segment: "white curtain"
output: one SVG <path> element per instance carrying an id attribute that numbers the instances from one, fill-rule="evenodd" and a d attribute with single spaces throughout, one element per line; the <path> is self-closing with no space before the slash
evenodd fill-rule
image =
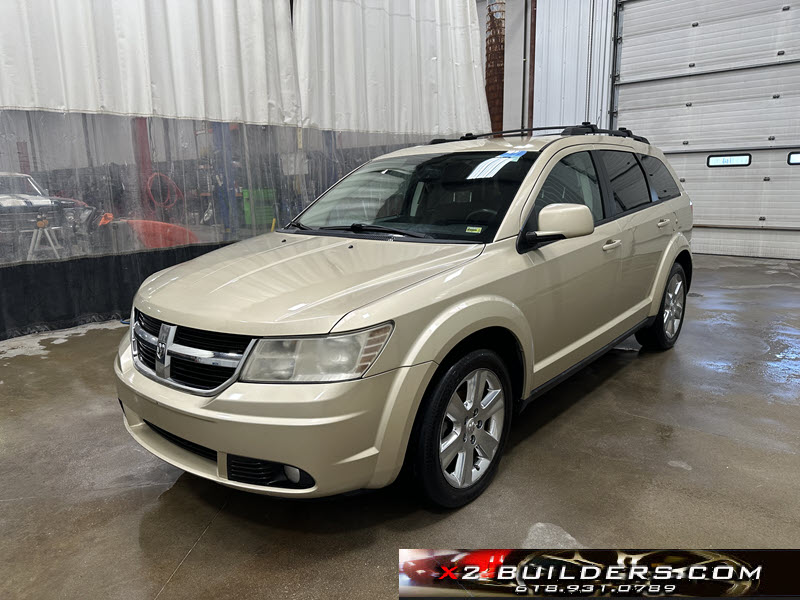
<path id="1" fill-rule="evenodd" d="M 294 29 L 304 126 L 334 130 L 445 135 L 489 130 L 490 124 L 484 87 L 479 21 L 475 0 L 295 0 Z"/>
<path id="2" fill-rule="evenodd" d="M 4 0 L 4 15 L 0 23 L 0 109 L 38 110 L 198 119 L 259 124 L 297 125 L 342 131 L 436 135 L 488 130 L 489 120 L 484 90 L 479 17 L 474 0 L 296 0 L 293 25 L 287 0 Z"/>
<path id="3" fill-rule="evenodd" d="M 300 124 L 299 96 L 288 0 L 233 0 L 205 2 L 194 0 L 4 0 L 0 32 L 0 108 L 187 118 L 265 124 Z"/>

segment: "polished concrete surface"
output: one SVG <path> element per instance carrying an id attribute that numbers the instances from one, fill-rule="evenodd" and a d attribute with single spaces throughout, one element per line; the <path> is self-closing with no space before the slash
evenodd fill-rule
<path id="1" fill-rule="evenodd" d="M 141 450 L 124 430 L 112 380 L 112 360 L 122 329 L 94 329 L 0 342 L 0 598 L 396 598 L 398 548 L 541 547 L 605 547 L 774 548 L 800 545 L 800 262 L 698 256 L 686 323 L 675 350 L 659 354 L 640 353 L 631 339 L 546 395 L 516 420 L 509 449 L 496 480 L 485 495 L 460 511 L 431 510 L 402 486 L 314 501 L 287 501 L 236 492 L 183 473 Z"/>

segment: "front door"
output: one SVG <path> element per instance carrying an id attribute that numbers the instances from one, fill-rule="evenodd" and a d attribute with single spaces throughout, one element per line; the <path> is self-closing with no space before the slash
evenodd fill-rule
<path id="1" fill-rule="evenodd" d="M 538 387 L 614 340 L 614 321 L 618 316 L 616 289 L 619 279 L 619 259 L 622 249 L 619 225 L 605 214 L 597 170 L 590 152 L 565 152 L 554 158 L 554 166 L 544 174 L 545 180 L 528 216 L 528 229 L 536 229 L 539 213 L 545 205 L 559 203 L 575 203 L 588 205 L 595 217 L 595 231 L 590 235 L 552 242 L 524 255 L 526 265 L 521 274 L 522 284 L 533 293 L 523 301 L 522 309 L 531 326 L 534 338 L 534 387 Z"/>

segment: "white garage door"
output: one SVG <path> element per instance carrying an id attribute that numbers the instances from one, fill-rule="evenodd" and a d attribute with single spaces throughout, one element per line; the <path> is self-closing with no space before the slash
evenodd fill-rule
<path id="1" fill-rule="evenodd" d="M 618 3 L 618 46 L 615 70 L 615 94 L 616 124 L 645 136 L 667 153 L 694 202 L 695 228 L 692 247 L 696 252 L 800 259 L 800 0 L 623 0 Z"/>

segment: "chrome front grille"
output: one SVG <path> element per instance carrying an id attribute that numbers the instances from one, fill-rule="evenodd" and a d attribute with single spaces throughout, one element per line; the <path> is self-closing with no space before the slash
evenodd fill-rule
<path id="1" fill-rule="evenodd" d="M 132 330 L 134 361 L 139 370 L 153 379 L 175 387 L 206 395 L 212 395 L 234 380 L 253 341 L 249 336 L 206 331 L 167 323 L 135 310 Z"/>
<path id="2" fill-rule="evenodd" d="M 36 228 L 36 223 L 39 219 L 39 216 L 43 216 L 49 223 L 49 228 L 58 227 L 63 225 L 61 212 L 53 206 L 29 206 L 17 208 L 7 209 L 0 211 L 0 232 L 11 233 L 16 233 L 20 231 L 28 231 Z"/>

